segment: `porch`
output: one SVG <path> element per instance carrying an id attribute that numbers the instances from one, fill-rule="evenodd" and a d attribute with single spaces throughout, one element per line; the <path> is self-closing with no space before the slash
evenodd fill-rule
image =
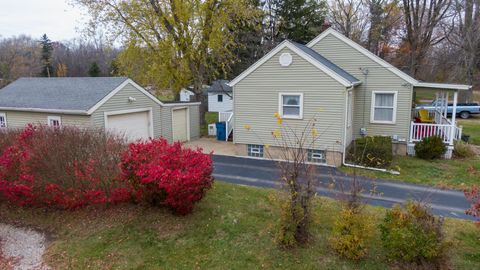
<path id="1" fill-rule="evenodd" d="M 407 154 L 414 156 L 415 154 L 414 147 L 416 143 L 422 141 L 425 137 L 437 136 L 441 138 L 447 147 L 447 151 L 445 155 L 446 160 L 452 157 L 455 142 L 461 140 L 462 136 L 462 127 L 457 125 L 456 119 L 457 115 L 458 91 L 466 88 L 462 87 L 455 88 L 455 85 L 443 84 L 434 84 L 431 86 L 425 83 L 425 86 L 412 88 L 415 94 L 417 90 L 430 91 L 435 95 L 430 103 L 422 104 L 418 104 L 412 108 L 412 119 L 410 124 L 408 145 L 407 146 Z"/>

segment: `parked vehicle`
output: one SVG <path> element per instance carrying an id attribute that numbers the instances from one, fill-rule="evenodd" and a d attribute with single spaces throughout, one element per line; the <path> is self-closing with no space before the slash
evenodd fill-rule
<path id="1" fill-rule="evenodd" d="M 472 114 L 480 114 L 480 104 L 478 103 L 457 103 L 457 114 L 460 118 L 465 119 L 469 118 Z M 436 107 L 441 107 L 441 103 L 439 102 L 438 101 L 438 106 L 435 101 L 429 104 L 420 104 L 416 106 L 416 110 L 423 109 L 429 110 L 430 111 L 434 111 Z M 453 110 L 453 104 L 449 103 L 448 105 L 447 112 L 449 114 L 451 114 Z"/>

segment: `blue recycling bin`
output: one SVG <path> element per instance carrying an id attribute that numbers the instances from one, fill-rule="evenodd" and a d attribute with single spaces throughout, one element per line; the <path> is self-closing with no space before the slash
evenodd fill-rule
<path id="1" fill-rule="evenodd" d="M 226 139 L 226 123 L 224 122 L 217 122 L 216 125 L 217 136 L 217 140 L 221 141 L 225 141 Z"/>

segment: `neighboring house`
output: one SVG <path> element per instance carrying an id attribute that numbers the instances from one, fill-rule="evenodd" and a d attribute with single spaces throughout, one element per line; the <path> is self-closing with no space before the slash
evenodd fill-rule
<path id="1" fill-rule="evenodd" d="M 188 102 L 194 99 L 195 94 L 191 91 L 186 89 L 182 89 L 180 92 L 180 101 L 184 102 Z"/>
<path id="2" fill-rule="evenodd" d="M 413 145 L 424 137 L 434 135 L 440 136 L 448 146 L 447 158 L 451 156 L 454 141 L 461 137 L 461 129 L 457 127 L 454 113 L 451 119 L 447 119 L 446 108 L 449 100 L 456 104 L 458 91 L 468 90 L 471 86 L 452 84 L 427 83 L 416 80 L 349 39 L 332 29 L 328 29 L 306 45 L 287 41 L 283 42 L 229 83 L 233 88 L 234 114 L 231 125 L 233 125 L 233 140 L 237 147 L 243 147 L 245 156 L 264 157 L 264 145 L 271 145 L 271 153 L 275 154 L 278 144 L 271 133 L 279 127 L 273 115 L 277 112 L 283 117 L 284 123 L 294 128 L 303 128 L 311 118 L 316 118 L 315 127 L 320 137 L 308 150 L 308 161 L 338 166 L 345 162 L 345 153 L 353 140 L 361 136 L 391 136 L 394 147 L 393 151 L 397 154 L 414 154 Z M 418 89 L 434 91 L 441 105 L 437 108 L 434 114 L 435 123 L 417 123 L 412 106 L 413 93 Z M 244 129 L 245 125 L 251 126 L 250 130 Z"/>
<path id="3" fill-rule="evenodd" d="M 208 112 L 229 112 L 233 110 L 233 98 L 232 87 L 229 86 L 227 80 L 217 80 L 212 82 L 211 86 L 207 87 L 208 99 Z"/>
<path id="4" fill-rule="evenodd" d="M 128 140 L 146 139 L 163 136 L 170 141 L 187 141 L 193 138 L 199 137 L 199 103 L 166 103 L 160 101 L 132 80 L 124 77 L 87 77 L 83 78 L 21 78 L 17 80 L 0 90 L 0 126 L 6 128 L 22 128 L 29 123 L 56 126 L 72 125 L 82 127 L 88 127 L 103 128 L 111 132 L 115 132 L 126 136 Z"/>

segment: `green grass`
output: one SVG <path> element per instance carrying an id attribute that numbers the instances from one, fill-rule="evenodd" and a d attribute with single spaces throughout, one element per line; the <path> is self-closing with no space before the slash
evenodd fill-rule
<path id="1" fill-rule="evenodd" d="M 332 251 L 328 242 L 333 220 L 339 209 L 339 204 L 333 200 L 321 198 L 315 200 L 313 213 L 312 240 L 308 246 L 291 250 L 279 249 L 275 242 L 276 227 L 279 216 L 274 190 L 239 186 L 219 182 L 196 207 L 193 214 L 183 217 L 172 216 L 167 210 L 136 205 L 115 206 L 108 209 L 87 209 L 75 211 L 59 211 L 0 206 L 0 214 L 3 222 L 12 223 L 35 227 L 48 233 L 51 242 L 45 257 L 47 263 L 54 269 L 247 269 L 385 269 L 389 267 L 380 244 L 378 230 L 371 240 L 368 258 L 357 263 L 338 258 Z M 450 219 L 446 219 L 445 229 L 447 239 L 454 245 L 449 249 L 454 269 L 477 269 L 480 264 L 480 230 L 471 222 Z M 377 224 L 384 214 L 384 208 L 366 206 L 366 210 L 370 215 L 373 223 Z"/>
<path id="2" fill-rule="evenodd" d="M 369 170 L 356 169 L 357 174 L 373 178 L 396 180 L 410 183 L 452 188 L 461 189 L 465 185 L 469 186 L 473 184 L 480 184 L 480 158 L 461 160 L 454 159 L 450 160 L 438 160 L 428 161 L 413 157 L 403 156 L 394 156 L 392 169 L 400 172 L 400 175 L 395 175 L 388 173 Z M 340 170 L 349 174 L 353 174 L 353 168 L 347 167 L 341 167 Z"/>
<path id="3" fill-rule="evenodd" d="M 206 112 L 205 115 L 205 119 L 206 125 L 202 125 L 200 131 L 200 132 L 202 136 L 207 136 L 208 134 L 208 124 L 216 123 L 218 120 L 218 113 L 216 112 Z"/>
<path id="4" fill-rule="evenodd" d="M 480 117 L 476 116 L 474 116 L 470 119 L 464 120 L 459 120 L 459 125 L 463 125 L 463 134 L 470 135 L 470 139 L 469 143 L 477 145 L 480 145 Z"/>

